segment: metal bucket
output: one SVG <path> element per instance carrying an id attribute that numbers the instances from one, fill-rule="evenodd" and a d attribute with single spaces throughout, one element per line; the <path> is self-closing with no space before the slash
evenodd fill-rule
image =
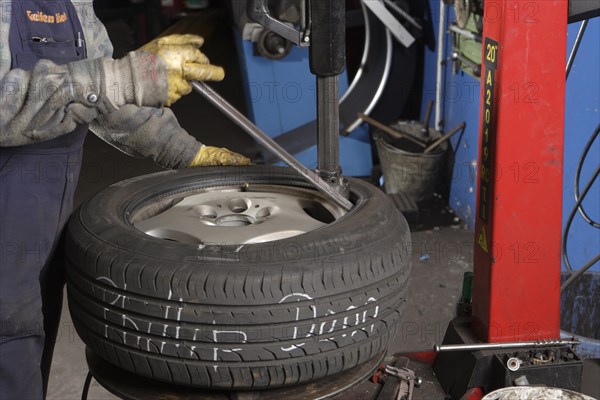
<path id="1" fill-rule="evenodd" d="M 544 387 L 511 387 L 509 388 L 505 388 L 494 391 L 484 396 L 482 400 L 562 400 L 596 400 L 590 396 L 564 389 Z"/>
<path id="2" fill-rule="evenodd" d="M 579 339 L 581 343 L 577 348 L 577 352 L 580 357 L 584 359 L 591 358 L 600 358 L 600 301 L 598 300 L 600 295 L 600 272 L 596 272 L 591 271 L 585 273 L 577 280 L 572 283 L 561 295 L 561 336 L 566 338 L 574 336 Z M 563 272 L 562 277 L 563 283 L 570 275 L 570 273 Z"/>
<path id="3" fill-rule="evenodd" d="M 385 190 L 389 194 L 402 193 L 417 202 L 431 198 L 441 175 L 441 169 L 443 165 L 448 144 L 444 143 L 431 153 L 423 154 L 423 148 L 405 139 L 394 139 L 384 132 L 378 130 L 373 134 L 381 164 Z M 390 126 L 396 130 L 427 142 L 432 142 L 441 136 L 439 132 L 430 128 L 428 133 L 423 131 L 423 124 L 413 121 L 401 121 Z"/>

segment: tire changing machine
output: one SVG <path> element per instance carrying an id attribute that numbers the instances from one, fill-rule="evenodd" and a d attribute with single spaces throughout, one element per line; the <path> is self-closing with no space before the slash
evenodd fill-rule
<path id="1" fill-rule="evenodd" d="M 531 0 L 537 14 L 530 20 L 516 19 L 510 10 L 521 3 L 507 0 L 485 0 L 484 16 L 480 147 L 478 168 L 477 213 L 475 236 L 472 316 L 456 319 L 450 323 L 442 346 L 437 346 L 438 354 L 432 367 L 445 391 L 452 398 L 480 399 L 484 392 L 511 385 L 524 378 L 531 384 L 580 390 L 583 365 L 571 348 L 559 339 L 561 199 L 563 156 L 565 90 L 566 33 L 569 4 L 563 0 Z M 124 399 L 163 398 L 168 393 L 172 399 L 276 399 L 285 398 L 312 399 L 331 398 L 344 400 L 381 398 L 362 382 L 376 370 L 381 358 L 347 373 L 339 379 L 276 391 L 225 394 L 207 393 L 160 385 L 133 377 L 125 380 L 123 374 L 88 353 L 90 372 L 83 398 L 87 398 L 87 389 L 92 376 L 113 393 Z M 323 180 L 341 185 L 337 136 L 339 131 L 337 77 L 343 68 L 343 46 L 332 46 L 335 50 L 331 53 L 318 46 L 311 46 L 311 70 L 317 77 L 318 115 L 318 170 Z M 313 17 L 321 15 L 323 26 L 313 20 L 313 43 L 340 43 L 344 30 L 342 16 L 313 10 Z M 505 165 L 532 163 L 539 167 L 535 185 L 522 185 L 509 179 L 498 179 L 498 171 Z M 526 102 L 507 95 L 514 84 L 523 85 L 534 81 L 539 89 L 537 101 Z M 277 32 L 277 22 L 271 19 L 264 0 L 249 2 L 257 6 L 254 19 Z M 312 40 L 282 23 L 279 32 L 287 31 L 287 39 L 300 43 Z M 542 360 L 534 365 L 520 367 L 525 359 Z M 331 0 L 343 11 L 343 1 Z M 317 8 L 326 2 L 312 2 Z"/>

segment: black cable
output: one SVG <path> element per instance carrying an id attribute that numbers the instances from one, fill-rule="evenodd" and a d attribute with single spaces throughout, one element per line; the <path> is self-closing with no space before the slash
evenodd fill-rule
<path id="1" fill-rule="evenodd" d="M 586 186 L 581 195 L 577 201 L 571 212 L 567 221 L 563 235 L 562 242 L 562 248 L 563 258 L 566 266 L 569 271 L 574 271 L 569 261 L 567 250 L 567 244 L 568 234 L 570 230 L 571 225 L 578 210 L 589 191 L 600 174 L 600 166 L 598 166 L 594 174 Z"/>
<path id="2" fill-rule="evenodd" d="M 93 377 L 91 372 L 88 372 L 88 373 L 85 380 L 83 390 L 81 399 L 83 400 L 87 400 L 91 383 Z"/>
<path id="3" fill-rule="evenodd" d="M 595 173 L 586 186 L 581 196 L 579 192 L 581 171 L 588 154 L 595 140 L 600 132 L 600 123 L 596 129 L 588 141 L 580 158 L 577 166 L 574 185 L 575 205 L 567 221 L 563 235 L 561 244 L 563 257 L 566 267 L 569 271 L 573 271 L 568 256 L 567 243 L 571 225 L 574 219 L 575 215 L 579 212 L 583 219 L 594 228 L 600 228 L 600 224 L 592 219 L 586 212 L 582 202 L 600 173 L 600 166 L 597 168 Z M 566 79 L 568 79 L 569 75 L 587 26 L 588 20 L 582 22 L 566 66 Z M 572 274 L 561 287 L 561 293 L 578 278 L 600 260 L 600 253 L 596 257 Z"/>
<path id="4" fill-rule="evenodd" d="M 585 147 L 578 164 L 575 177 L 574 189 L 575 197 L 575 201 L 579 200 L 580 177 L 584 162 L 586 158 L 588 153 L 592 146 L 595 140 L 600 133 L 600 125 L 599 123 L 596 129 L 588 142 Z M 600 228 L 600 223 L 594 220 L 587 214 L 585 210 L 582 202 L 579 207 L 578 210 L 581 215 L 586 222 L 592 226 L 596 228 Z"/>

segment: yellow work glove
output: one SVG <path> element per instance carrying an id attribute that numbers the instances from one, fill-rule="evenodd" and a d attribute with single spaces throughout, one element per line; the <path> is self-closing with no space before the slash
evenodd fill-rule
<path id="1" fill-rule="evenodd" d="M 203 145 L 198 152 L 194 160 L 190 163 L 189 167 L 212 166 L 221 166 L 234 165 L 241 166 L 250 164 L 251 160 L 243 155 L 233 152 L 225 148 L 220 148 L 209 146 L 205 146 Z"/>
<path id="2" fill-rule="evenodd" d="M 223 79 L 225 75 L 223 68 L 216 66 L 210 64 L 209 59 L 198 49 L 204 44 L 204 39 L 200 36 L 188 34 L 176 34 L 158 38 L 143 46 L 141 50 L 147 51 L 155 54 L 162 58 L 166 64 L 167 68 L 168 92 L 168 99 L 166 105 L 169 106 L 181 98 L 181 97 L 190 93 L 192 88 L 189 82 L 193 80 L 204 81 L 219 81 Z"/>

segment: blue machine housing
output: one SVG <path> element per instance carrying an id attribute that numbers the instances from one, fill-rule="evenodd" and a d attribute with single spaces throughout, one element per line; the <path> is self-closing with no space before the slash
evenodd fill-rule
<path id="1" fill-rule="evenodd" d="M 271 60 L 256 54 L 252 41 L 242 39 L 242 35 L 236 32 L 236 40 L 242 66 L 242 77 L 248 105 L 249 118 L 268 135 L 275 139 L 285 133 L 316 119 L 316 77 L 310 73 L 308 49 L 294 46 L 289 55 L 280 60 Z M 355 130 L 348 136 L 340 136 L 340 163 L 344 175 L 353 176 L 371 176 L 372 158 L 371 147 L 367 128 L 363 126 Z M 317 163 L 317 150 L 315 145 L 292 155 L 309 168 L 315 168 Z M 347 73 L 340 75 L 340 95 L 348 89 Z"/>

